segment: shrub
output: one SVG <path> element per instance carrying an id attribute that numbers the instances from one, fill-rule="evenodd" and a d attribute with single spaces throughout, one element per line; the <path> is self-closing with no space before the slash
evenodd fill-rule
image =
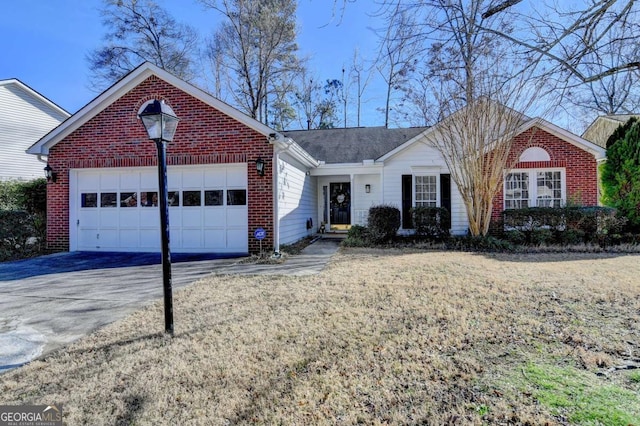
<path id="1" fill-rule="evenodd" d="M 369 245 L 368 232 L 367 228 L 363 226 L 359 225 L 354 225 L 348 230 L 347 236 L 343 242 L 344 246 L 357 247 L 364 247 Z"/>
<path id="2" fill-rule="evenodd" d="M 447 248 L 456 250 L 488 252 L 500 251 L 513 251 L 514 249 L 513 245 L 509 242 L 492 236 L 473 236 L 469 235 L 462 237 L 454 237 L 447 241 Z"/>
<path id="3" fill-rule="evenodd" d="M 442 207 L 416 207 L 411 209 L 412 221 L 417 235 L 432 239 L 439 240 L 450 235 L 446 225 L 449 223 L 449 213 L 447 209 Z"/>
<path id="4" fill-rule="evenodd" d="M 368 231 L 369 239 L 374 243 L 380 243 L 392 240 L 395 236 L 401 225 L 401 214 L 399 209 L 393 206 L 387 205 L 381 205 L 379 206 L 374 206 L 369 209 L 368 222 Z"/>
<path id="5" fill-rule="evenodd" d="M 517 231 L 524 236 L 524 243 L 529 245 L 552 244 L 561 244 L 596 243 L 604 245 L 620 240 L 626 219 L 617 215 L 616 209 L 602 207 L 581 207 L 572 206 L 561 208 L 542 207 L 507 210 L 503 211 L 504 236 L 515 243 L 521 237 L 515 237 L 516 233 L 508 234 L 513 231 Z"/>
<path id="6" fill-rule="evenodd" d="M 41 253 L 43 240 L 39 235 L 35 227 L 35 219 L 36 215 L 32 215 L 25 211 L 16 211 L 0 210 L 0 261 L 12 260 L 30 257 Z"/>

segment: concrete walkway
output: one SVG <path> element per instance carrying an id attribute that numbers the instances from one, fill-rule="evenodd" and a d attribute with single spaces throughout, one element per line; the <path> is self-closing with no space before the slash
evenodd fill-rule
<path id="1" fill-rule="evenodd" d="M 159 254 L 115 253 L 62 253 L 23 261 L 0 263 L 0 372 L 26 363 L 39 356 L 60 348 L 105 325 L 124 317 L 148 303 L 163 297 L 162 284 L 162 271 Z M 319 273 L 338 249 L 340 240 L 319 239 L 304 249 L 301 254 L 289 257 L 281 264 L 264 264 L 240 263 L 238 259 L 208 259 L 201 256 L 172 255 L 172 283 L 175 290 L 210 274 L 268 274 L 307 275 Z"/>

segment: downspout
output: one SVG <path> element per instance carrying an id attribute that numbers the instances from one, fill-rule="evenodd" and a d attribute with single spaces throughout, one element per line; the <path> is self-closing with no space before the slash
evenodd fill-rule
<path id="1" fill-rule="evenodd" d="M 274 146 L 274 152 L 272 162 L 272 175 L 274 191 L 274 237 L 273 242 L 274 246 L 273 248 L 274 252 L 272 256 L 273 257 L 278 259 L 281 255 L 279 251 L 280 242 L 279 233 L 280 224 L 279 211 L 279 193 L 278 174 L 278 170 L 279 154 L 281 150 L 278 147 Z"/>

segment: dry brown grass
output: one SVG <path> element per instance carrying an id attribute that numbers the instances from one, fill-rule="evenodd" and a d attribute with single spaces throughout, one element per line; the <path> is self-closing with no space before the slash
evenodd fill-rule
<path id="1" fill-rule="evenodd" d="M 0 377 L 0 404 L 63 402 L 66 424 L 355 424 L 557 424 L 563 422 L 514 382 L 527 361 L 565 365 L 572 364 L 594 373 L 640 357 L 640 256 L 591 254 L 484 255 L 446 252 L 422 252 L 343 249 L 322 274 L 308 277 L 264 276 L 212 276 L 175 294 L 175 338 L 162 336 L 162 303 L 158 303 L 104 329 L 51 356 Z M 616 372 L 597 379 L 632 387 Z"/>

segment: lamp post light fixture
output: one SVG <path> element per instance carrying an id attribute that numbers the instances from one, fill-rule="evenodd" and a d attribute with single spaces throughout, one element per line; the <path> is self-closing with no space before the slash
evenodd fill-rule
<path id="1" fill-rule="evenodd" d="M 139 115 L 150 139 L 155 141 L 157 147 L 158 163 L 159 201 L 161 235 L 164 302 L 165 324 L 165 331 L 170 334 L 174 333 L 173 316 L 172 287 L 169 227 L 166 154 L 166 142 L 172 142 L 174 137 L 177 126 L 179 120 L 172 109 L 164 101 L 152 100 Z"/>

